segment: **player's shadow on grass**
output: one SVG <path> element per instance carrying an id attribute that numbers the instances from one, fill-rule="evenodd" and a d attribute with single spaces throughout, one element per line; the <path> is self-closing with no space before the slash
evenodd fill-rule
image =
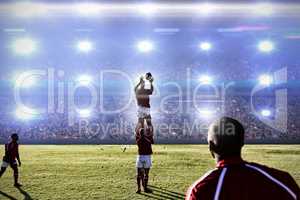
<path id="1" fill-rule="evenodd" d="M 0 192 L 0 199 L 2 199 L 1 196 L 3 196 L 10 200 L 18 200 L 12 196 L 9 195 L 1 191 Z"/>
<path id="2" fill-rule="evenodd" d="M 24 200 L 33 200 L 29 194 L 24 190 L 20 187 L 17 187 L 17 188 L 22 195 L 24 196 Z M 0 199 L 2 199 L 1 196 L 3 196 L 10 200 L 19 200 L 15 198 L 16 197 L 10 196 L 11 195 L 5 193 L 1 191 L 0 192 Z"/>
<path id="3" fill-rule="evenodd" d="M 24 190 L 20 187 L 17 187 L 17 188 L 22 195 L 24 196 L 24 200 L 33 200 L 31 196 Z"/>
<path id="4" fill-rule="evenodd" d="M 146 196 L 146 197 L 158 200 L 184 200 L 185 196 L 185 195 L 180 193 L 169 190 L 162 188 L 154 186 L 149 186 L 149 188 L 154 192 L 152 193 L 142 193 L 142 195 Z"/>

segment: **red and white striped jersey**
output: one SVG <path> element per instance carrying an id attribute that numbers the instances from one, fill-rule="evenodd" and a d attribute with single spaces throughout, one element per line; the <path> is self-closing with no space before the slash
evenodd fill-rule
<path id="1" fill-rule="evenodd" d="M 186 196 L 186 200 L 216 200 L 220 199 L 233 200 L 258 200 L 262 199 L 264 200 L 268 199 L 277 200 L 300 200 L 300 190 L 297 184 L 291 176 L 286 172 L 264 166 L 259 164 L 246 162 L 239 158 L 232 158 L 223 160 L 217 163 L 217 168 L 207 173 L 192 185 L 187 192 Z"/>

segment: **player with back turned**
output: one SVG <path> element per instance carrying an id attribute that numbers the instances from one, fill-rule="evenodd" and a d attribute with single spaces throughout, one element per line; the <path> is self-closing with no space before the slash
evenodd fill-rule
<path id="1" fill-rule="evenodd" d="M 191 200 L 212 199 L 217 200 L 221 199 L 240 200 L 256 200 L 260 199 L 285 200 L 300 200 L 300 190 L 294 179 L 286 172 L 256 163 L 248 162 L 244 161 L 241 156 L 241 151 L 244 144 L 244 129 L 241 123 L 234 119 L 227 117 L 223 117 L 211 125 L 208 132 L 208 143 L 212 156 L 217 162 L 216 168 L 208 172 L 192 185 L 188 191 L 186 196 L 186 200 Z"/>
<path id="2" fill-rule="evenodd" d="M 154 144 L 152 129 L 148 127 L 147 128 L 143 128 L 139 125 L 136 129 L 136 141 L 138 148 L 138 155 L 136 160 L 137 176 L 137 185 L 138 189 L 136 193 L 141 193 L 141 182 L 144 189 L 144 192 L 149 193 L 153 192 L 148 188 L 149 173 L 152 165 L 152 161 L 151 156 L 153 152 L 152 151 L 152 144 Z"/>

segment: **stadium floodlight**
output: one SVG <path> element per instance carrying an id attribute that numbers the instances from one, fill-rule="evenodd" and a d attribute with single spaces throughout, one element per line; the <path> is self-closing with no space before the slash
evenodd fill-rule
<path id="1" fill-rule="evenodd" d="M 92 112 L 90 111 L 92 110 L 86 109 L 81 109 L 77 110 L 78 113 L 81 118 L 86 118 L 90 117 Z"/>
<path id="2" fill-rule="evenodd" d="M 87 86 L 91 84 L 92 82 L 92 77 L 88 75 L 83 75 L 79 76 L 77 80 L 79 85 L 83 86 Z"/>
<path id="3" fill-rule="evenodd" d="M 91 42 L 88 40 L 81 40 L 83 41 L 79 41 L 77 44 L 77 47 L 78 51 L 85 53 L 89 53 L 92 49 L 93 51 L 93 46 L 92 42 Z"/>
<path id="4" fill-rule="evenodd" d="M 211 76 L 207 75 L 203 75 L 199 77 L 199 82 L 202 84 L 208 85 L 212 83 L 213 79 Z"/>
<path id="5" fill-rule="evenodd" d="M 209 42 L 202 42 L 199 44 L 199 48 L 203 51 L 207 51 L 211 50 L 212 46 L 213 45 Z"/>
<path id="6" fill-rule="evenodd" d="M 143 40 L 145 41 L 141 41 L 137 43 L 137 48 L 140 52 L 145 53 L 151 52 L 154 48 L 154 46 L 152 42 L 147 40 Z"/>
<path id="7" fill-rule="evenodd" d="M 34 53 L 37 49 L 37 42 L 30 38 L 19 38 L 15 40 L 12 45 L 12 50 L 13 50 L 15 54 L 24 56 L 28 56 Z"/>
<path id="8" fill-rule="evenodd" d="M 273 78 L 272 76 L 267 74 L 262 74 L 264 75 L 259 76 L 259 84 L 264 86 L 268 86 L 272 84 L 273 82 Z"/>
<path id="9" fill-rule="evenodd" d="M 271 116 L 271 111 L 267 109 L 263 109 L 261 112 L 261 114 L 263 117 L 267 117 Z"/>
<path id="10" fill-rule="evenodd" d="M 37 113 L 36 112 L 36 111 L 30 108 L 23 106 L 21 107 L 20 107 L 16 109 L 16 113 L 15 114 L 18 119 L 26 121 L 29 120 L 33 119 Z"/>
<path id="11" fill-rule="evenodd" d="M 274 50 L 274 46 L 273 42 L 268 40 L 264 40 L 264 41 L 259 42 L 258 47 L 259 51 L 263 52 L 264 53 L 268 53 L 273 51 Z"/>
<path id="12" fill-rule="evenodd" d="M 200 115 L 201 115 L 201 118 L 211 118 L 214 114 L 215 112 L 213 110 L 206 108 L 202 109 L 200 109 L 198 110 Z"/>

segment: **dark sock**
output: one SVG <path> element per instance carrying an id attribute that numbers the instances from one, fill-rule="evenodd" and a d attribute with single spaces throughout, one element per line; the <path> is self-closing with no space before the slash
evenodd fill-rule
<path id="1" fill-rule="evenodd" d="M 138 190 L 142 189 L 141 188 L 141 181 L 140 177 L 137 177 L 137 182 Z"/>
<path id="2" fill-rule="evenodd" d="M 147 189 L 148 183 L 148 178 L 145 177 L 144 180 L 144 188 Z"/>
<path id="3" fill-rule="evenodd" d="M 14 173 L 14 181 L 16 185 L 18 182 L 18 170 L 17 166 L 15 166 L 13 167 Z"/>
<path id="4" fill-rule="evenodd" d="M 6 170 L 6 168 L 5 167 L 1 167 L 0 173 L 0 177 L 2 177 L 2 176 Z"/>

